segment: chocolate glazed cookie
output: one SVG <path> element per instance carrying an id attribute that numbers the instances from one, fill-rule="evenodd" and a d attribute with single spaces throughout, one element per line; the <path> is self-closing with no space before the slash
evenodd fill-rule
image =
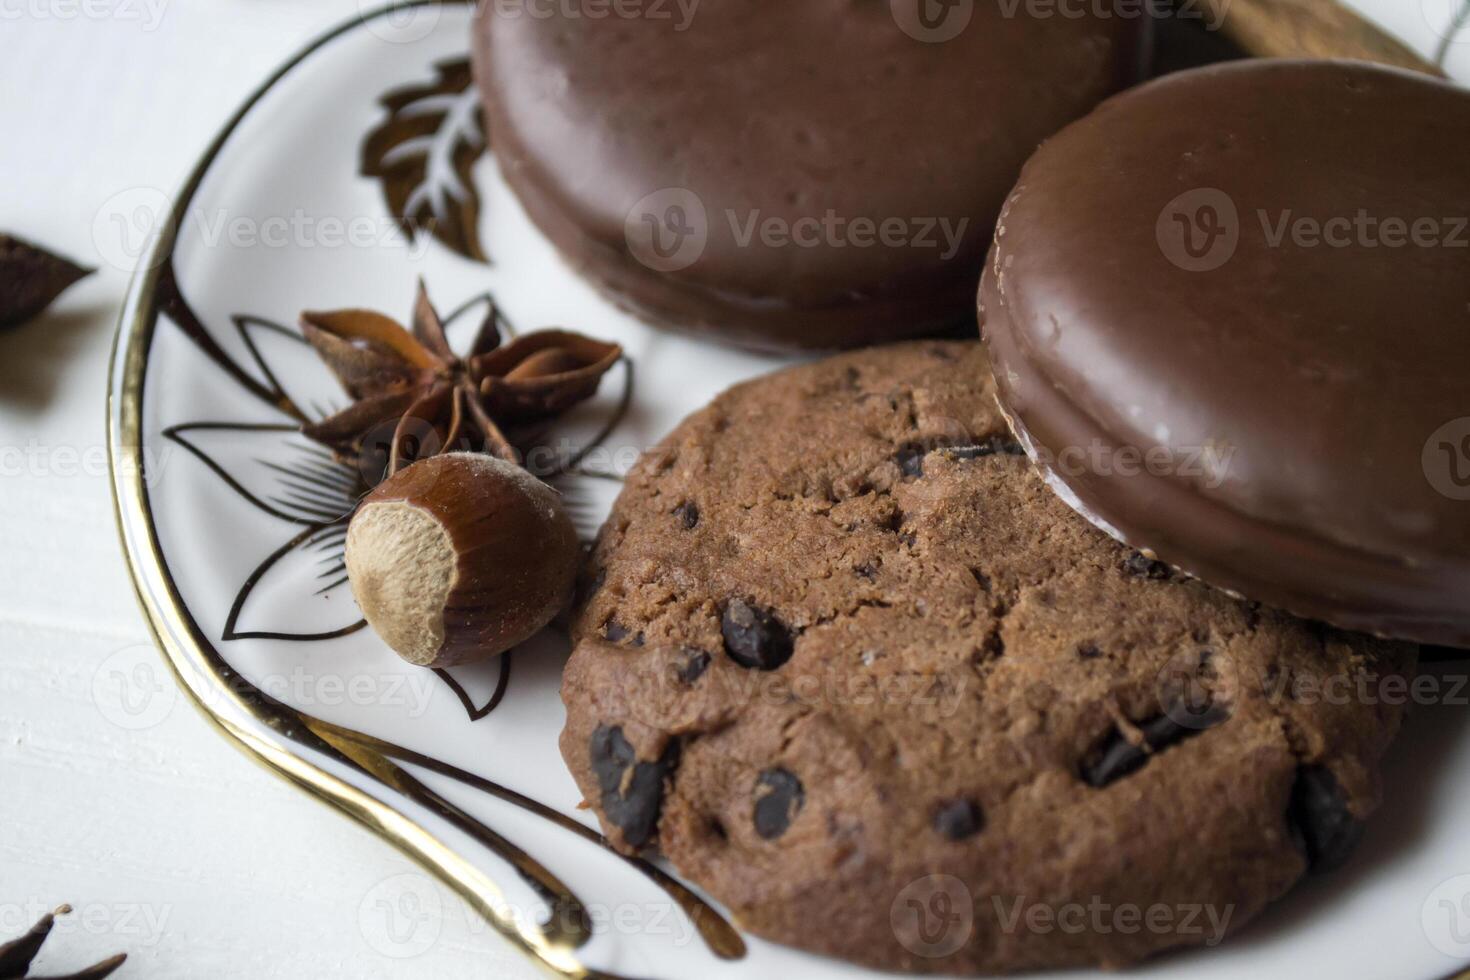
<path id="1" fill-rule="evenodd" d="M 973 322 L 973 293 L 999 208 L 1025 160 L 1041 141 L 1141 75 L 1150 27 L 1142 6 L 1132 15 L 1096 14 L 1092 5 L 1076 5 L 1077 14 L 1040 16 L 996 0 L 944 5 L 925 0 L 716 0 L 636 4 L 623 16 L 600 0 L 509 4 L 490 1 L 481 6 L 475 30 L 475 64 L 494 150 L 507 181 L 534 220 L 569 260 L 617 302 L 654 321 L 758 347 L 834 348 L 861 345 Z"/>
<path id="2" fill-rule="evenodd" d="M 1006 431 L 980 344 L 919 342 L 839 356 L 739 386 L 687 420 L 636 467 L 597 545 L 562 690 L 569 714 L 560 745 L 567 763 L 614 845 L 626 852 L 656 846 L 759 936 L 879 968 L 973 973 L 1083 964 L 1124 965 L 1165 947 L 1212 941 L 1250 919 L 1312 868 L 1328 869 L 1345 859 L 1378 798 L 1378 761 L 1399 725 L 1400 711 L 1374 693 L 1413 674 L 1415 648 L 1328 629 L 1228 597 L 1125 548 L 1084 522 L 1051 493 Z M 1113 917 L 1157 910 L 1150 928 L 1113 928 Z"/>
<path id="3" fill-rule="evenodd" d="M 1352 62 L 1251 61 L 1175 75 L 1120 95 L 1052 139 L 1029 162 L 1006 208 L 980 294 L 984 331 L 1011 420 L 1079 508 L 1124 540 L 1222 588 L 1347 628 L 1428 643 L 1470 648 L 1470 165 L 1470 93 L 1438 79 Z"/>

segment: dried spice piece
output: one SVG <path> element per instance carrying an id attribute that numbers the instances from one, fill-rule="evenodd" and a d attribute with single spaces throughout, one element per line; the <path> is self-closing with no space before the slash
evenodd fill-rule
<path id="1" fill-rule="evenodd" d="M 302 313 L 303 333 L 354 400 L 354 404 L 329 418 L 302 426 L 303 433 L 348 458 L 361 460 L 372 434 L 391 430 L 387 455 L 387 476 L 410 461 L 456 450 L 484 451 L 516 464 L 520 457 L 508 429 L 548 421 L 595 394 L 602 377 L 623 355 L 620 346 L 560 330 L 542 330 L 503 343 L 498 314 L 493 306 L 466 358 L 459 357 L 450 347 L 443 324 L 420 282 L 410 331 L 384 315 L 365 310 Z"/>
<path id="2" fill-rule="evenodd" d="M 48 913 L 23 936 L 0 946 L 0 980 L 101 980 L 114 972 L 126 959 L 126 954 L 118 954 L 83 970 L 61 976 L 53 976 L 45 978 L 35 977 L 29 972 L 31 964 L 53 928 L 56 915 L 70 913 L 71 907 L 63 905 L 53 913 Z"/>
<path id="3" fill-rule="evenodd" d="M 62 292 L 92 271 L 31 244 L 0 232 L 0 329 L 18 326 L 35 317 L 54 301 Z"/>

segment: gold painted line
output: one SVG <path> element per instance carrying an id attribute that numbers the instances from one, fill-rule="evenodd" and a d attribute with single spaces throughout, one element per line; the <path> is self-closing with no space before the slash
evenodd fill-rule
<path id="1" fill-rule="evenodd" d="M 508 905 L 500 889 L 481 872 L 404 814 L 290 752 L 281 744 L 250 731 L 221 715 L 206 699 L 226 698 L 249 718 L 281 738 L 302 739 L 309 729 L 299 714 L 250 687 L 219 683 L 233 672 L 205 638 L 185 608 L 158 541 L 142 465 L 142 412 L 148 352 L 158 319 L 157 288 L 162 268 L 171 255 L 185 210 L 226 141 L 256 103 L 288 73 L 328 43 L 367 21 L 407 6 L 459 5 L 463 0 L 401 0 L 391 6 L 364 14 L 319 37 L 274 73 L 236 111 L 201 158 L 176 201 L 168 224 L 163 228 L 128 293 L 113 342 L 107 402 L 108 451 L 115 522 L 134 589 L 148 625 L 175 678 L 207 720 L 249 756 L 317 798 L 356 819 L 454 889 L 502 936 L 554 977 L 621 980 L 582 965 L 563 948 L 549 944 L 541 934 L 526 930 L 504 912 Z M 313 747 L 348 765 L 355 764 L 325 742 Z M 201 693 L 186 677 L 185 666 L 212 689 Z M 148 586 L 151 577 L 162 586 L 159 597 Z M 135 543 L 129 531 L 139 529 L 140 540 Z"/>
<path id="2" fill-rule="evenodd" d="M 322 722 L 314 723 L 337 738 L 362 744 L 399 761 L 419 766 L 517 806 L 543 818 L 622 859 L 663 889 L 678 903 L 715 955 L 723 960 L 739 960 L 747 954 L 747 946 L 736 928 L 704 900 L 681 882 L 651 862 L 619 853 L 611 847 L 606 838 L 570 817 L 537 801 L 475 774 L 406 748 L 359 732 Z M 326 731 L 318 731 L 325 739 Z"/>

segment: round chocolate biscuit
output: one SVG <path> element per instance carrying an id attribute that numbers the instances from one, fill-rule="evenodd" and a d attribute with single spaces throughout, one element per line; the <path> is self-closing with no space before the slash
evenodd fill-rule
<path id="1" fill-rule="evenodd" d="M 937 4 L 927 0 L 818 0 L 773 5 L 767 0 L 713 0 L 610 6 L 603 0 L 570 0 L 556 5 L 486 0 L 476 21 L 475 64 L 493 147 L 507 181 L 534 220 L 570 262 L 619 303 L 654 321 L 763 348 L 837 348 L 912 336 L 974 321 L 973 296 L 996 216 L 1024 161 L 1041 141 L 1141 75 L 1149 31 L 1146 11 L 1035 15 L 1030 9 L 996 2 Z"/>
<path id="2" fill-rule="evenodd" d="M 1166 947 L 1211 941 L 1251 919 L 1307 872 L 1344 861 L 1378 798 L 1378 762 L 1399 724 L 1401 698 L 1374 695 L 1413 676 L 1416 648 L 1327 628 L 1233 598 L 1126 548 L 1082 519 L 1053 494 L 1008 433 L 980 343 L 907 342 L 804 365 L 734 388 L 682 424 L 635 467 L 593 553 L 562 691 L 568 714 L 560 748 L 612 844 L 627 852 L 655 846 L 758 936 L 880 968 L 972 973 L 1085 964 L 1123 965 Z M 1151 915 L 1149 928 L 1114 928 L 1114 914 Z"/>
<path id="3" fill-rule="evenodd" d="M 1025 441 L 1079 509 L 1123 540 L 1220 587 L 1347 628 L 1442 645 L 1470 647 L 1470 180 L 1470 93 L 1429 77 L 1357 63 L 1263 61 L 1174 75 L 1117 97 L 1046 144 L 1028 164 L 1006 207 L 981 292 L 982 319 L 1005 406 Z"/>

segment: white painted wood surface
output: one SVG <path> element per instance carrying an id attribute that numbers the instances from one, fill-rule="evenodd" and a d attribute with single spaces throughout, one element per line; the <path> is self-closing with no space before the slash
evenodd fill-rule
<path id="1" fill-rule="evenodd" d="M 70 901 L 78 911 L 61 922 L 37 965 L 43 973 L 77 968 L 121 949 L 131 957 L 120 978 L 527 977 L 538 975 L 445 891 L 372 835 L 245 759 L 176 694 L 149 642 L 118 551 L 108 488 L 103 420 L 107 355 L 128 272 L 101 259 L 93 224 L 107 201 L 132 188 L 174 189 L 221 122 L 263 77 L 316 33 L 358 12 L 356 0 L 0 0 L 0 226 L 101 269 L 66 295 L 47 319 L 0 338 L 0 910 L 0 937 L 18 933 L 45 909 Z M 1437 41 L 1427 18 L 1442 0 L 1357 0 L 1422 52 Z M 116 699 L 117 672 L 136 671 L 131 691 L 158 684 L 143 712 L 130 714 Z M 1453 52 L 1456 63 L 1470 58 L 1470 43 Z"/>
<path id="2" fill-rule="evenodd" d="M 36 966 L 42 974 L 78 968 L 119 950 L 130 954 L 120 978 L 531 977 L 540 975 L 408 860 L 366 831 L 255 764 L 225 741 L 174 689 L 150 643 L 119 553 L 106 474 L 104 399 L 109 347 L 129 271 L 106 264 L 94 239 L 93 220 L 109 199 L 131 188 L 175 189 L 224 119 L 269 72 L 321 30 L 357 14 L 357 0 L 2 0 L 0 9 L 0 226 L 101 270 L 67 294 L 50 316 L 0 340 L 0 933 L 5 939 L 24 930 L 42 911 L 69 901 L 77 911 L 61 921 Z M 141 714 L 121 712 L 113 671 L 152 666 L 161 687 Z M 442 915 L 418 920 L 405 893 L 442 902 Z"/>

